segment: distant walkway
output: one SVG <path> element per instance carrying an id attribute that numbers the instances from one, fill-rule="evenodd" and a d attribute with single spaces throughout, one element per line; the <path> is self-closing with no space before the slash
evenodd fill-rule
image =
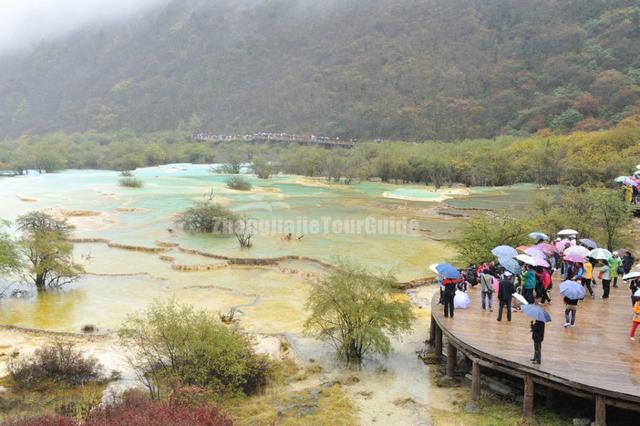
<path id="1" fill-rule="evenodd" d="M 542 349 L 542 363 L 538 366 L 532 364 L 533 345 L 529 326 L 530 318 L 520 312 L 514 312 L 511 324 L 503 314 L 502 322 L 497 322 L 498 306 L 494 293 L 494 312 L 481 310 L 480 287 L 468 290 L 472 303 L 468 310 L 456 309 L 454 319 L 444 317 L 442 306 L 438 304 L 437 294 L 432 301 L 432 336 L 438 356 L 442 353 L 443 336 L 446 340 L 448 372 L 452 374 L 456 366 L 448 360 L 456 358 L 449 356 L 460 351 L 473 361 L 472 392 L 475 398 L 480 397 L 480 368 L 496 370 L 523 379 L 525 384 L 524 412 L 527 416 L 533 414 L 534 384 L 593 400 L 596 405 L 596 425 L 602 426 L 606 424 L 606 405 L 640 412 L 640 341 L 630 341 L 628 335 L 632 318 L 630 292 L 624 283 L 619 283 L 620 287 L 611 289 L 609 300 L 601 300 L 602 287 L 598 285 L 595 289 L 596 299 L 588 297 L 578 305 L 575 328 L 564 328 L 564 305 L 556 282 L 551 296 L 553 301 L 551 305 L 544 305 L 554 321 L 547 324 Z"/>
<path id="2" fill-rule="evenodd" d="M 193 135 L 193 139 L 200 142 L 208 141 L 213 143 L 234 142 L 263 143 L 294 143 L 307 145 L 328 146 L 337 146 L 350 148 L 354 146 L 356 141 L 354 140 L 345 141 L 338 138 L 333 138 L 311 135 L 295 135 L 283 133 L 261 133 L 246 135 L 218 135 L 207 133 L 197 133 Z"/>

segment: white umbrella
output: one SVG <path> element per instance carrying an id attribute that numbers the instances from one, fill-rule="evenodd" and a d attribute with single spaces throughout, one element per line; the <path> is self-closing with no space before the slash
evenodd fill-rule
<path id="1" fill-rule="evenodd" d="M 627 274 L 622 277 L 623 280 L 626 280 L 638 278 L 640 277 L 640 272 L 635 271 Z"/>
<path id="2" fill-rule="evenodd" d="M 525 305 L 529 303 L 528 302 L 521 294 L 517 293 L 513 293 L 512 296 L 515 299 L 521 304 Z"/>
<path id="3" fill-rule="evenodd" d="M 538 264 L 537 260 L 533 257 L 529 255 L 525 254 L 520 254 L 514 257 L 516 259 L 526 264 L 528 264 L 532 266 L 537 266 Z"/>
<path id="4" fill-rule="evenodd" d="M 601 260 L 607 260 L 612 257 L 612 253 L 610 251 L 603 248 L 597 248 L 590 251 L 588 256 L 594 259 Z"/>
<path id="5" fill-rule="evenodd" d="M 636 165 L 636 168 L 639 169 L 640 169 L 640 164 Z"/>
<path id="6" fill-rule="evenodd" d="M 640 289 L 639 289 L 635 291 L 633 295 L 635 297 L 640 297 Z"/>
<path id="7" fill-rule="evenodd" d="M 563 229 L 557 233 L 557 235 L 564 236 L 571 236 L 578 235 L 578 232 L 572 229 Z"/>
<path id="8" fill-rule="evenodd" d="M 437 274 L 439 274 L 438 270 L 436 269 L 438 264 L 436 263 L 437 264 L 433 264 L 429 265 L 428 269 Z"/>
<path id="9" fill-rule="evenodd" d="M 588 257 L 591 251 L 587 248 L 582 246 L 572 246 L 564 250 L 564 254 L 567 255 L 575 255 L 583 257 Z"/>

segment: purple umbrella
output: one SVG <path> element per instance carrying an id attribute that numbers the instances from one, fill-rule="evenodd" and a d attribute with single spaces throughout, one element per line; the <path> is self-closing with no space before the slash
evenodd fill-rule
<path id="1" fill-rule="evenodd" d="M 563 259 L 569 262 L 578 263 L 583 263 L 585 262 L 585 258 L 581 256 L 573 254 L 571 255 L 564 256 L 564 258 Z"/>
<path id="2" fill-rule="evenodd" d="M 546 254 L 545 256 L 544 252 L 539 249 L 534 247 L 526 248 L 523 252 L 535 258 L 540 259 L 546 259 Z"/>
<path id="3" fill-rule="evenodd" d="M 584 238 L 586 239 L 580 239 L 579 242 L 584 246 L 590 249 L 594 249 L 598 248 L 598 245 L 592 240 L 588 239 Z"/>

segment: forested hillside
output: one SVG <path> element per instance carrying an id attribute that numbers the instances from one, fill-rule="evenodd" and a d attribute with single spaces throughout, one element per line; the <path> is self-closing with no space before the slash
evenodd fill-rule
<path id="1" fill-rule="evenodd" d="M 559 131 L 600 129 L 613 125 L 640 105 L 640 0 L 265 0 L 176 0 L 132 21 L 99 29 L 86 29 L 60 40 L 45 42 L 29 53 L 0 60 L 0 137 L 14 137 L 27 133 L 109 131 L 127 128 L 139 133 L 173 129 L 224 132 L 284 131 L 346 137 L 421 140 L 434 139 L 447 140 L 534 132 L 546 128 Z"/>

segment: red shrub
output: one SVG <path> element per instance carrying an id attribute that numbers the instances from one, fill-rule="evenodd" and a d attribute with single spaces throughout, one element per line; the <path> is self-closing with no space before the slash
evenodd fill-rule
<path id="1" fill-rule="evenodd" d="M 190 407 L 173 401 L 165 402 L 154 402 L 144 398 L 137 392 L 129 392 L 124 395 L 121 403 L 95 410 L 84 425 L 89 426 L 198 426 L 232 426 L 232 421 L 218 410 L 214 405 L 201 405 L 197 407 Z"/>
<path id="2" fill-rule="evenodd" d="M 42 416 L 35 418 L 29 418 L 11 421 L 2 424 L 9 426 L 77 426 L 77 423 L 72 419 L 68 417 L 56 416 Z"/>

